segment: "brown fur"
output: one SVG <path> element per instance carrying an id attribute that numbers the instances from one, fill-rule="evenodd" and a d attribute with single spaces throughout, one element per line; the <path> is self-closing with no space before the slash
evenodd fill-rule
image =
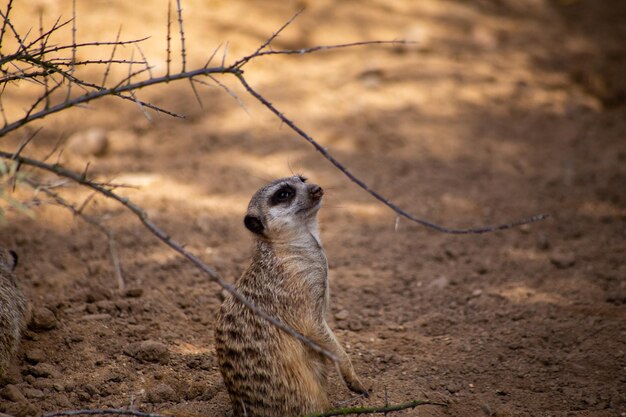
<path id="1" fill-rule="evenodd" d="M 251 264 L 235 284 L 238 291 L 262 310 L 292 327 L 327 350 L 333 352 L 340 360 L 339 368 L 344 381 L 352 391 L 368 395 L 355 373 L 349 358 L 334 336 L 325 319 L 328 302 L 327 260 L 320 241 L 316 217 L 323 193 L 320 187 L 305 183 L 303 178 L 296 176 L 275 181 L 257 191 L 250 202 L 245 225 L 256 234 L 256 247 Z M 326 391 L 326 374 L 327 360 L 301 342 L 272 326 L 233 298 L 229 296 L 224 302 L 218 317 L 216 329 L 216 345 L 220 368 L 232 402 L 235 416 L 262 417 L 291 417 L 322 411 L 330 407 Z M 277 204 L 271 200 L 282 187 L 289 187 L 295 195 L 291 201 Z"/>
<path id="2" fill-rule="evenodd" d="M 16 257 L 12 253 L 0 247 L 0 377 L 4 374 L 19 345 L 21 335 L 26 323 L 27 307 L 27 303 L 22 293 L 18 288 L 14 271 L 16 264 Z"/>

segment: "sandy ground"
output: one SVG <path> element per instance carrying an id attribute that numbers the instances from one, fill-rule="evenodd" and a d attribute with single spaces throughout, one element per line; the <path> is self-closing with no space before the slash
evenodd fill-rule
<path id="1" fill-rule="evenodd" d="M 504 222 L 539 213 L 550 213 L 550 220 L 508 231 L 476 236 L 452 236 L 430 231 L 401 219 L 355 186 L 229 78 L 220 77 L 244 102 L 247 112 L 219 87 L 198 87 L 204 105 L 200 108 L 187 82 L 145 90 L 140 97 L 187 116 L 183 121 L 153 113 L 149 123 L 134 104 L 108 99 L 50 117 L 28 128 L 44 127 L 25 154 L 42 157 L 57 141 L 96 127 L 106 131 L 110 147 L 103 156 L 82 156 L 67 149 L 58 161 L 81 172 L 88 160 L 92 175 L 139 187 L 119 191 L 146 209 L 155 222 L 232 282 L 245 268 L 252 247 L 241 221 L 250 195 L 267 180 L 302 172 L 327 190 L 320 223 L 331 270 L 332 303 L 329 320 L 373 395 L 353 404 L 378 405 L 415 399 L 429 399 L 447 403 L 448 407 L 427 406 L 394 414 L 400 416 L 626 416 L 626 43 L 626 5 L 619 1 L 538 0 L 306 2 L 185 1 L 184 5 L 189 68 L 200 66 L 221 42 L 229 41 L 227 63 L 253 50 L 300 7 L 307 6 L 301 17 L 276 41 L 275 49 L 375 39 L 412 39 L 418 43 L 400 47 L 366 47 L 302 56 L 263 58 L 246 66 L 248 81 L 363 180 L 413 214 L 455 228 Z M 0 411 L 20 417 L 63 409 L 127 407 L 176 415 L 228 416 L 230 409 L 215 360 L 213 325 L 221 288 L 150 235 L 129 212 L 98 196 L 87 209 L 115 231 L 128 292 L 120 293 L 102 233 L 51 204 L 36 208 L 34 220 L 10 210 L 0 228 L 0 243 L 20 253 L 19 282 L 37 310 L 48 309 L 41 328 L 27 332 L 11 374 L 0 383 Z M 151 36 L 141 47 L 158 74 L 164 70 L 167 2 L 77 1 L 79 40 L 113 40 L 121 24 L 123 39 Z M 18 29 L 36 25 L 36 6 L 45 11 L 44 23 L 50 25 L 58 15 L 71 16 L 70 1 L 17 2 L 13 15 Z M 19 115 L 36 90 L 31 85 L 7 88 L 2 98 L 9 116 Z M 90 193 L 74 186 L 59 190 L 69 201 L 82 202 Z M 346 401 L 352 395 L 333 378 L 333 401 Z M 14 149 L 28 130 L 2 139 L 1 149 Z M 101 80 L 103 67 L 89 66 L 79 74 Z M 110 49 L 92 48 L 82 58 L 108 57 Z M 173 39 L 174 68 L 180 67 L 178 38 Z M 123 65 L 110 75 L 120 80 L 129 70 Z M 132 47 L 117 52 L 128 60 Z M 153 357 L 142 341 L 152 341 Z M 68 42 L 69 30 L 56 40 Z"/>

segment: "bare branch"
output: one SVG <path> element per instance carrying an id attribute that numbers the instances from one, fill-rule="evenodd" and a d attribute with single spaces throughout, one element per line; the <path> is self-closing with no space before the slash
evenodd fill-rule
<path id="1" fill-rule="evenodd" d="M 120 196 L 109 189 L 93 182 L 82 175 L 67 169 L 58 164 L 51 165 L 35 159 L 19 156 L 14 159 L 22 164 L 38 168 L 69 179 L 88 188 L 93 189 L 106 197 L 116 201 L 132 212 L 149 231 L 162 242 L 187 259 L 219 285 L 233 295 L 233 297 L 260 317 L 303 343 L 316 352 L 323 355 L 336 363 L 338 359 L 335 355 L 317 344 L 278 319 L 265 313 L 237 291 L 234 286 L 227 282 L 211 267 L 207 265 L 194 255 L 185 249 L 181 244 L 174 240 L 151 220 L 143 209 L 126 198 Z M 0 157 L 10 159 L 13 154 L 0 150 Z"/>
<path id="2" fill-rule="evenodd" d="M 393 202 L 384 197 L 353 174 L 322 146 L 283 114 L 271 103 L 251 87 L 241 73 L 234 73 L 247 91 L 280 119 L 284 123 L 300 136 L 308 142 L 330 162 L 353 182 L 382 203 L 393 210 L 397 214 L 423 226 L 445 233 L 452 234 L 479 234 L 508 229 L 521 225 L 535 222 L 546 219 L 548 214 L 541 214 L 507 223 L 494 226 L 488 226 L 477 228 L 457 229 L 449 228 L 415 217 L 398 206 Z"/>

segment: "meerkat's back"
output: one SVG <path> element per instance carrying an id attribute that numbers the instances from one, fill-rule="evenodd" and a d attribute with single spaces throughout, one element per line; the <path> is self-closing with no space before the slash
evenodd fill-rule
<path id="1" fill-rule="evenodd" d="M 269 324 L 231 296 L 227 296 L 219 315 L 216 330 L 216 342 L 220 368 L 230 395 L 235 416 L 263 417 L 278 416 L 299 416 L 323 410 L 329 406 L 324 384 L 323 361 L 316 353 L 305 348 L 303 344 Z M 264 301 L 270 300 L 287 305 L 298 301 L 285 292 L 275 287 L 259 287 L 255 281 L 264 275 L 249 270 L 238 282 L 237 290 L 256 305 L 274 317 L 280 317 L 285 313 L 295 315 L 295 311 L 288 312 L 269 307 Z"/>

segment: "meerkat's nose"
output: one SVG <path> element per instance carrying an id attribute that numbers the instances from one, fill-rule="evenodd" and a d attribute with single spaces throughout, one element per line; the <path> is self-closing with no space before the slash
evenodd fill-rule
<path id="1" fill-rule="evenodd" d="M 314 199 L 319 199 L 323 196 L 324 192 L 323 190 L 320 186 L 316 185 L 312 185 L 309 190 L 310 196 Z"/>

